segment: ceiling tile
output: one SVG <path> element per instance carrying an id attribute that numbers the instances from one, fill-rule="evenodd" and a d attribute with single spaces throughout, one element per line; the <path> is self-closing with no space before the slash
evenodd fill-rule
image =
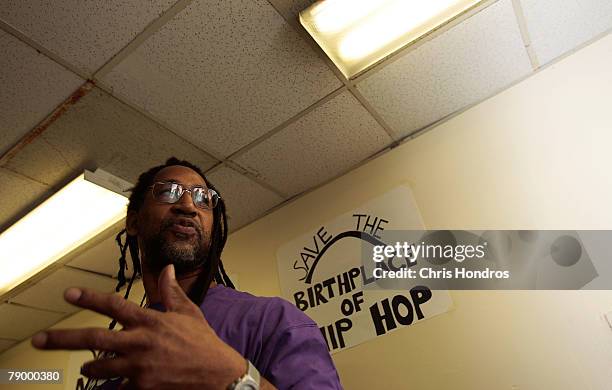
<path id="1" fill-rule="evenodd" d="M 13 170 L 46 183 L 57 183 L 75 175 L 85 167 L 93 168 L 98 167 L 134 184 L 139 174 L 155 165 L 161 164 L 172 155 L 189 160 L 205 170 L 211 167 L 215 162 L 200 150 L 157 124 L 140 113 L 100 90 L 95 88 L 80 100 L 52 124 L 48 129 L 11 159 L 6 165 Z"/>
<path id="2" fill-rule="evenodd" d="M 0 339 L 0 352 L 2 352 L 10 348 L 14 345 L 18 343 L 18 341 L 16 340 L 4 339 Z"/>
<path id="3" fill-rule="evenodd" d="M 284 200 L 279 195 L 263 187 L 245 176 L 226 166 L 222 166 L 206 176 L 219 191 L 225 201 L 227 213 L 229 219 L 228 224 L 231 232 L 253 221 L 260 216 L 266 211 L 278 204 Z"/>
<path id="4" fill-rule="evenodd" d="M 38 43 L 87 73 L 91 74 L 117 53 L 151 22 L 173 4 L 177 0 L 153 0 L 144 2 L 137 0 L 107 0 L 103 1 L 87 0 L 64 0 L 60 2 L 40 0 L 4 0 L 0 9 L 0 18 Z"/>
<path id="5" fill-rule="evenodd" d="M 268 0 L 286 19 L 290 18 L 295 20 L 299 22 L 299 12 L 307 8 L 318 0 Z"/>
<path id="6" fill-rule="evenodd" d="M 64 314 L 24 307 L 7 303 L 0 304 L 0 338 L 19 340 L 29 337 L 38 331 L 47 328 L 61 319 Z"/>
<path id="7" fill-rule="evenodd" d="M 0 29 L 0 46 L 2 50 L 0 57 L 0 96 L 1 117 L 0 124 L 0 156 L 17 142 L 17 141 L 50 113 L 83 83 L 82 79 L 7 33 Z"/>
<path id="8" fill-rule="evenodd" d="M 41 198 L 46 194 L 48 187 L 2 168 L 0 168 L 0 203 L 3 207 L 0 207 L 0 232 L 8 223 L 12 223 L 39 202 Z"/>
<path id="9" fill-rule="evenodd" d="M 521 0 L 532 45 L 535 50 L 540 64 L 544 64 L 602 33 L 607 30 L 612 28 L 612 0 L 590 0 L 586 1 L 566 0 Z"/>
<path id="10" fill-rule="evenodd" d="M 358 84 L 358 88 L 393 129 L 403 136 L 428 125 L 460 109 L 483 99 L 531 72 L 531 65 L 525 49 L 510 0 L 501 0 L 447 31 L 409 52 Z"/>
<path id="11" fill-rule="evenodd" d="M 68 267 L 62 267 L 32 286 L 15 296 L 9 299 L 9 302 L 25 305 L 36 308 L 66 313 L 72 313 L 81 309 L 64 301 L 63 296 L 64 290 L 70 287 L 80 286 L 94 289 L 101 292 L 109 293 L 114 291 L 117 281 L 111 278 L 83 271 L 72 269 Z"/>
<path id="12" fill-rule="evenodd" d="M 67 263 L 70 266 L 110 276 L 116 278 L 119 270 L 119 264 L 120 250 L 115 239 L 117 231 L 110 236 L 97 244 L 80 253 Z M 126 259 L 128 268 L 125 272 L 126 277 L 131 277 L 133 270 L 132 262 L 129 248 L 126 253 Z M 122 238 L 122 242 L 125 242 L 125 234 Z"/>
<path id="13" fill-rule="evenodd" d="M 143 298 L 145 298 L 145 291 L 143 283 L 141 278 L 136 280 L 135 280 L 133 284 L 129 294 L 128 299 L 129 300 L 142 306 Z M 121 293 L 117 293 L 123 298 L 126 290 L 122 290 Z"/>
<path id="14" fill-rule="evenodd" d="M 121 96 L 154 115 L 188 140 L 220 157 L 225 157 L 296 114 L 342 85 L 318 55 L 283 19 L 267 1 L 195 1 L 144 43 L 101 80 Z"/>
<path id="15" fill-rule="evenodd" d="M 388 135 L 353 96 L 350 92 L 344 92 L 316 108 L 297 121 L 236 158 L 236 162 L 250 171 L 254 171 L 263 180 L 283 193 L 293 195 L 313 187 L 351 168 L 361 161 L 388 146 L 392 140 Z"/>

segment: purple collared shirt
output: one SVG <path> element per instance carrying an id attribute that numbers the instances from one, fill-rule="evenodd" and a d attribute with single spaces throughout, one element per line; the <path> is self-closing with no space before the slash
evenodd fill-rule
<path id="1" fill-rule="evenodd" d="M 342 389 L 339 378 L 323 337 L 316 323 L 305 314 L 290 303 L 280 298 L 256 297 L 250 294 L 219 285 L 208 291 L 201 308 L 208 322 L 220 338 L 252 363 L 265 378 L 280 390 L 290 389 L 297 390 L 331 390 Z M 110 380 L 90 389 L 114 389 L 121 380 Z"/>

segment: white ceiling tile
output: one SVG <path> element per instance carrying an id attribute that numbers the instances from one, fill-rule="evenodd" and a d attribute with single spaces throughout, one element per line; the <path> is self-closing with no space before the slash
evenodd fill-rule
<path id="1" fill-rule="evenodd" d="M 267 1 L 261 0 L 244 2 L 236 0 L 217 2 L 203 0 L 194 2 L 145 42 L 101 80 L 111 86 L 115 92 L 157 117 L 187 139 L 220 157 L 225 157 L 291 117 L 342 85 L 318 55 L 283 19 Z"/>
<path id="2" fill-rule="evenodd" d="M 0 167 L 0 203 L 3 207 L 0 207 L 0 231 L 9 223 L 15 222 L 15 219 L 19 218 L 35 204 L 47 193 L 48 187 L 41 184 L 23 177 Z"/>
<path id="3" fill-rule="evenodd" d="M 38 331 L 45 329 L 57 322 L 64 316 L 64 314 L 41 310 L 6 303 L 0 305 L 0 338 L 19 340 L 29 337 Z"/>
<path id="4" fill-rule="evenodd" d="M 225 202 L 227 213 L 229 219 L 228 224 L 231 231 L 235 230 L 254 220 L 268 210 L 278 204 L 283 200 L 279 195 L 265 188 L 243 175 L 228 167 L 224 166 L 206 175 L 211 182 L 219 191 Z"/>
<path id="5" fill-rule="evenodd" d="M 464 107 L 479 101 L 526 75 L 532 70 L 521 36 L 510 0 L 501 0 L 476 14 L 467 20 L 409 52 L 358 84 L 358 88 L 393 129 L 403 136 L 430 124 Z"/>
<path id="6" fill-rule="evenodd" d="M 152 21 L 173 4 L 177 0 L 153 0 L 149 1 L 129 0 L 64 0 L 60 2 L 40 0 L 4 0 L 0 9 L 0 18 L 32 39 L 77 67 L 90 74 L 99 68 L 125 46 Z"/>
<path id="7" fill-rule="evenodd" d="M 62 267 L 37 283 L 8 300 L 12 303 L 17 303 L 40 309 L 49 310 L 66 313 L 72 313 L 81 309 L 68 303 L 63 298 L 64 291 L 69 287 L 85 287 L 108 293 L 114 292 L 117 281 L 109 277 L 99 275 L 66 267 Z"/>
<path id="8" fill-rule="evenodd" d="M 0 156 L 17 142 L 17 141 L 50 113 L 84 82 L 79 77 L 4 31 L 0 30 L 0 46 L 2 50 L 0 58 Z M 5 6 L 3 2 L 1 9 Z"/>
<path id="9" fill-rule="evenodd" d="M 350 93 L 345 91 L 312 111 L 294 123 L 237 157 L 235 161 L 250 171 L 256 172 L 264 181 L 285 194 L 293 195 L 313 187 L 351 168 L 361 161 L 386 147 L 392 141 L 388 135 L 354 97 Z"/>
<path id="10" fill-rule="evenodd" d="M 0 339 L 0 352 L 2 352 L 10 348 L 19 342 L 18 340 L 4 339 Z"/>
<path id="11" fill-rule="evenodd" d="M 608 0 L 521 0 L 522 5 L 532 45 L 535 50 L 540 64 L 545 64 L 557 57 L 591 39 L 607 30 L 612 28 L 612 1 Z"/>
<path id="12" fill-rule="evenodd" d="M 76 176 L 84 167 L 93 168 L 98 167 L 134 184 L 139 174 L 156 165 L 164 163 L 167 158 L 174 155 L 191 161 L 205 170 L 214 165 L 215 161 L 189 143 L 155 123 L 145 116 L 102 91 L 95 88 L 70 108 L 37 138 L 26 146 L 6 164 L 13 170 L 46 183 L 55 184 L 70 177 Z"/>
<path id="13" fill-rule="evenodd" d="M 120 250 L 115 238 L 117 232 L 95 245 L 80 253 L 67 263 L 70 266 L 110 276 L 116 278 L 119 270 L 119 264 Z M 126 253 L 126 260 L 128 268 L 125 272 L 126 277 L 131 277 L 133 273 L 133 267 L 129 247 Z M 125 235 L 122 235 L 122 242 L 125 243 Z"/>

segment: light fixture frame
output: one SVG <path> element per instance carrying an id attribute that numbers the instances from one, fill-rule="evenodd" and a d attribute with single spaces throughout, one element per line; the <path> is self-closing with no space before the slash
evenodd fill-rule
<path id="1" fill-rule="evenodd" d="M 379 56 L 362 66 L 353 67 L 343 63 L 324 40 L 320 35 L 313 31 L 308 20 L 306 14 L 316 7 L 325 2 L 334 0 L 319 0 L 300 12 L 298 18 L 301 25 L 340 72 L 347 80 L 355 80 L 371 70 L 381 63 L 403 51 L 407 48 L 428 37 L 434 33 L 453 25 L 471 15 L 490 4 L 492 0 L 473 0 L 473 3 L 462 10 L 436 24 L 428 30 L 401 44 L 393 50 Z"/>
<path id="2" fill-rule="evenodd" d="M 125 215 L 121 218 L 112 218 L 100 225 L 99 229 L 93 228 L 90 236 L 86 235 L 75 245 L 71 245 L 60 251 L 61 255 L 49 255 L 49 260 L 23 272 L 22 278 L 13 279 L 19 281 L 9 283 L 8 286 L 0 286 L 0 299 L 5 300 L 19 293 L 31 285 L 37 282 L 70 261 L 73 257 L 114 233 L 125 224 Z M 23 217 L 0 233 L 0 237 L 6 232 L 42 207 L 56 195 L 81 179 L 106 190 L 125 197 L 125 203 L 126 209 L 128 199 L 127 192 L 133 188 L 132 184 L 99 168 L 94 171 L 85 170 L 71 180 L 59 190 L 51 195 L 27 213 Z M 4 256 L 5 261 L 10 254 Z"/>

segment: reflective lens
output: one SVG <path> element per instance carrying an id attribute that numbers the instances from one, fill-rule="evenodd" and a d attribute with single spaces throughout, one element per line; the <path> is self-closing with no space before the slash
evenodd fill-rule
<path id="1" fill-rule="evenodd" d="M 201 187 L 194 187 L 191 189 L 184 188 L 181 184 L 174 183 L 157 182 L 152 187 L 152 194 L 155 200 L 162 203 L 167 203 L 171 204 L 179 201 L 185 191 L 190 192 L 194 206 L 205 209 L 212 209 L 218 204 L 219 196 L 214 190 Z"/>
<path id="2" fill-rule="evenodd" d="M 202 204 L 208 206 L 209 201 L 208 203 L 207 191 L 202 188 L 196 188 L 192 189 L 192 197 L 194 204 Z"/>
<path id="3" fill-rule="evenodd" d="M 192 189 L 192 198 L 195 205 L 199 207 L 211 209 L 215 207 L 218 201 L 218 195 L 214 190 L 197 187 Z"/>
<path id="4" fill-rule="evenodd" d="M 160 202 L 167 203 L 174 203 L 179 200 L 182 193 L 182 188 L 179 184 L 173 183 L 156 183 L 153 187 L 153 194 L 155 199 Z"/>

